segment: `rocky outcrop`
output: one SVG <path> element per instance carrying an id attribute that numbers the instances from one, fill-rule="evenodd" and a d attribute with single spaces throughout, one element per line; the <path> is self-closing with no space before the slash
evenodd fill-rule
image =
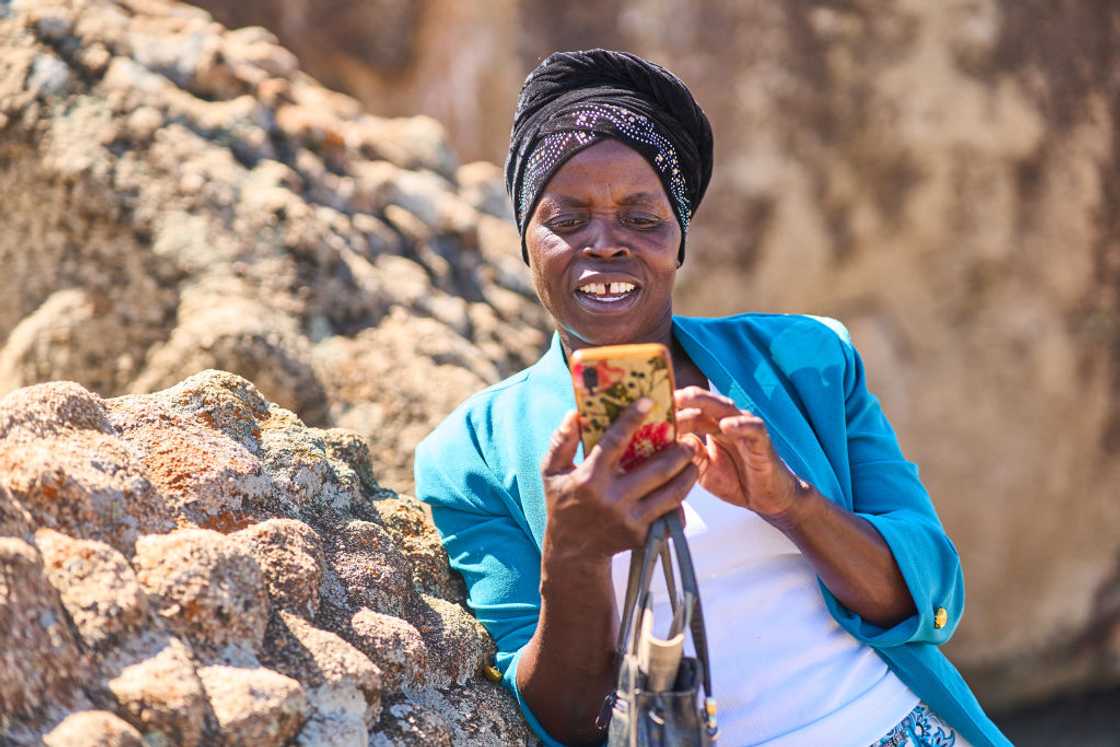
<path id="1" fill-rule="evenodd" d="M 465 608 L 461 582 L 453 579 L 437 532 L 416 499 L 382 488 L 374 478 L 367 449 L 354 431 L 307 427 L 290 411 L 266 400 L 246 379 L 209 369 L 159 393 L 105 399 L 73 383 L 48 383 L 20 389 L 0 399 L 0 460 L 18 465 L 25 454 L 35 454 L 35 472 L 0 470 L 0 516 L 11 517 L 0 540 L 0 741 L 6 744 L 68 744 L 80 733 L 83 744 L 288 745 L 527 744 L 532 740 L 511 697 L 481 674 L 495 647 L 482 627 Z M 52 475 L 65 475 L 67 490 L 55 490 Z M 130 503 L 138 484 L 149 501 Z M 96 435 L 98 450 L 84 448 L 90 433 Z M 105 475 L 129 476 L 109 483 Z"/>
<path id="2" fill-rule="evenodd" d="M 522 744 L 532 740 L 511 697 L 480 674 L 494 645 L 464 605 L 464 590 L 421 503 L 386 486 L 409 486 L 412 447 L 457 401 L 535 358 L 545 341 L 542 312 L 532 303 L 503 206 L 488 189 L 495 167 L 459 163 L 431 119 L 383 120 L 364 114 L 353 100 L 326 90 L 298 70 L 295 59 L 264 29 L 228 31 L 198 9 L 159 0 L 19 0 L 0 3 L 0 262 L 0 394 L 0 480 L 0 743 L 208 745 Z"/>
<path id="3" fill-rule="evenodd" d="M 439 124 L 429 118 L 381 119 L 363 113 L 357 101 L 325 89 L 298 69 L 295 57 L 262 28 L 228 31 L 199 9 L 160 0 L 17 0 L 0 4 L 0 220 L 6 228 L 0 240 L 0 392 L 47 380 L 71 380 L 105 396 L 161 390 L 206 367 L 232 371 L 252 380 L 266 396 L 314 425 L 348 426 L 365 438 L 386 484 L 408 488 L 412 446 L 450 409 L 469 394 L 536 359 L 545 342 L 543 313 L 532 300 L 503 203 L 488 192 L 496 168 L 487 164 L 459 164 Z M 134 483 L 132 500 L 145 501 L 145 491 L 192 493 L 195 522 L 220 509 L 212 492 L 189 480 L 208 480 L 216 492 L 225 480 L 246 477 L 244 455 L 229 451 L 226 462 L 200 471 L 189 461 L 209 454 L 208 436 L 184 431 L 186 443 L 153 448 L 139 457 L 164 484 Z M 74 449 L 101 449 L 95 429 L 83 431 Z M 257 500 L 258 483 L 245 479 L 246 500 Z M 138 464 L 104 480 L 131 480 Z"/>
<path id="4" fill-rule="evenodd" d="M 1007 0 L 939 3 L 730 0 L 694 4 L 615 0 L 584 7 L 538 0 L 466 4 L 438 0 L 335 3 L 197 0 L 234 25 L 257 23 L 275 30 L 307 68 L 360 98 L 373 113 L 401 106 L 446 120 L 461 151 L 501 162 L 519 82 L 538 59 L 556 49 L 614 46 L 647 55 L 682 74 L 714 121 L 718 160 L 711 189 L 689 235 L 689 254 L 677 300 L 682 311 L 708 314 L 751 310 L 823 313 L 847 321 L 868 365 L 870 381 L 922 473 L 965 560 L 969 611 L 948 651 L 991 706 L 1119 680 L 1116 606 L 1120 521 L 1114 487 L 1120 480 L 1120 195 L 1115 174 L 1120 170 L 1120 8 L 1109 0 L 1053 4 Z M 389 38 L 392 45 L 361 45 L 356 38 Z"/>

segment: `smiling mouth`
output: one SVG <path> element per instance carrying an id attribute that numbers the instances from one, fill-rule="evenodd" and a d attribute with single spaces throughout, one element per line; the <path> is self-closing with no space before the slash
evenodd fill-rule
<path id="1" fill-rule="evenodd" d="M 606 304 L 619 303 L 633 296 L 639 291 L 639 287 L 631 283 L 625 282 L 613 282 L 609 283 L 587 283 L 576 289 L 577 296 L 596 302 Z"/>

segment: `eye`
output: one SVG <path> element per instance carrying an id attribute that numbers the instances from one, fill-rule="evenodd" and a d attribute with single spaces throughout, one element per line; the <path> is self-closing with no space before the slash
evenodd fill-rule
<path id="1" fill-rule="evenodd" d="M 622 215 L 622 222 L 632 227 L 643 230 L 655 228 L 661 224 L 664 220 L 659 216 L 645 212 L 633 212 Z"/>
<path id="2" fill-rule="evenodd" d="M 585 216 L 578 214 L 562 214 L 550 219 L 545 224 L 553 231 L 560 232 L 571 231 L 583 225 L 586 221 Z"/>

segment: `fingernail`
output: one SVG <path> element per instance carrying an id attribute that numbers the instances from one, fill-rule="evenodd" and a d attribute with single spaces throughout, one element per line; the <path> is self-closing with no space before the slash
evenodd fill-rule
<path id="1" fill-rule="evenodd" d="M 643 397 L 637 401 L 637 407 L 638 411 L 642 413 L 646 413 L 650 411 L 653 406 L 653 401 L 647 397 Z"/>

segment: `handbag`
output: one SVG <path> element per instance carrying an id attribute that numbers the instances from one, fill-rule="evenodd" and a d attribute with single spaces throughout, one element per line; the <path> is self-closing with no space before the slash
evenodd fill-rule
<path id="1" fill-rule="evenodd" d="M 712 691 L 708 649 L 696 575 L 679 516 L 675 511 L 652 524 L 643 549 L 632 551 L 628 582 L 616 650 L 621 661 L 616 690 L 607 697 L 599 723 L 609 710 L 608 747 L 710 747 L 718 737 L 715 700 Z M 674 680 L 666 689 L 650 688 L 648 651 L 642 651 L 643 634 L 649 639 L 652 604 L 651 580 L 659 557 L 665 578 L 676 627 L 691 634 L 696 656 L 681 655 Z M 680 576 L 680 595 L 677 589 L 673 565 L 675 557 Z M 702 685 L 705 696 L 701 704 L 699 692 Z"/>

